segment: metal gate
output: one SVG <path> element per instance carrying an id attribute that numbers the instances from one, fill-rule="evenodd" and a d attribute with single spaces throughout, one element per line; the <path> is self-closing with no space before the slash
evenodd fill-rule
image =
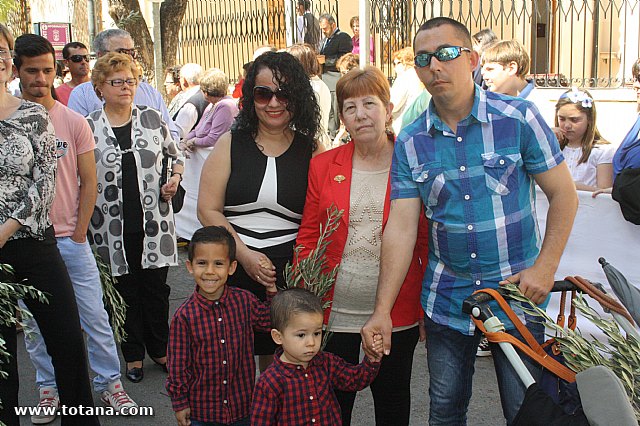
<path id="1" fill-rule="evenodd" d="M 296 0 L 191 0 L 188 4 L 180 31 L 177 63 L 194 62 L 200 64 L 204 69 L 215 67 L 222 69 L 233 82 L 242 76 L 242 65 L 251 60 L 254 51 L 260 46 L 271 45 L 279 49 L 292 44 L 294 39 L 296 20 Z M 314 0 L 312 4 L 312 11 L 317 16 L 323 13 L 332 13 L 336 17 L 338 10 L 338 0 Z"/>
<path id="2" fill-rule="evenodd" d="M 500 39 L 514 39 L 520 41 L 529 51 L 531 58 L 531 73 L 535 75 L 537 84 L 543 86 L 563 86 L 574 85 L 590 87 L 619 87 L 632 81 L 631 66 L 640 55 L 640 2 L 635 0 L 371 0 L 371 30 L 380 53 L 376 55 L 376 64 L 392 76 L 390 56 L 394 51 L 412 44 L 413 37 L 421 24 L 432 17 L 447 16 L 464 23 L 472 34 L 484 28 L 491 28 Z"/>
<path id="3" fill-rule="evenodd" d="M 437 16 L 449 16 L 466 24 L 472 34 L 484 28 L 491 28 L 502 39 L 517 39 L 527 48 L 531 56 L 531 72 L 536 75 L 537 84 L 544 86 L 618 87 L 631 82 L 631 65 L 640 55 L 640 0 L 371 0 L 371 31 L 376 47 L 375 64 L 392 77 L 391 54 L 396 50 L 411 45 L 417 28 L 428 19 Z M 296 22 L 296 0 L 190 0 L 181 29 L 178 56 L 178 63 L 197 62 L 205 68 L 216 66 L 226 72 L 233 81 L 241 76 L 243 64 L 251 59 L 255 48 L 269 44 L 281 49 L 294 42 Z M 325 12 L 338 17 L 340 9 L 338 0 L 312 0 L 312 11 L 316 17 Z M 345 5 L 356 0 L 342 0 Z"/>

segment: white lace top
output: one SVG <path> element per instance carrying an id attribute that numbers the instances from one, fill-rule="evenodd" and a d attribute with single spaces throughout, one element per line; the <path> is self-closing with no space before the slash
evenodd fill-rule
<path id="1" fill-rule="evenodd" d="M 388 178 L 388 170 L 369 172 L 353 169 L 350 196 L 349 227 L 347 241 L 344 248 L 342 259 L 335 285 L 329 327 L 331 331 L 340 332 L 358 333 L 373 311 L 378 280 L 384 204 Z"/>

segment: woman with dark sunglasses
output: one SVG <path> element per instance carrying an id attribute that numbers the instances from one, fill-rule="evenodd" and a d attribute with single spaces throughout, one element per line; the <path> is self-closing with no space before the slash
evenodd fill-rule
<path id="1" fill-rule="evenodd" d="M 274 284 L 283 287 L 283 267 L 293 258 L 293 249 L 304 206 L 307 187 L 307 173 L 311 157 L 324 149 L 315 140 L 320 124 L 320 110 L 310 83 L 300 62 L 287 52 L 268 52 L 259 56 L 249 70 L 242 91 L 241 110 L 231 131 L 220 138 L 206 162 L 201 176 L 198 206 L 198 217 L 203 225 L 224 225 L 231 231 L 237 243 L 238 268 L 228 283 L 250 290 L 264 301 L 265 295 L 264 286 Z M 275 345 L 267 333 L 256 333 L 255 353 L 260 356 L 261 371 L 272 361 Z"/>

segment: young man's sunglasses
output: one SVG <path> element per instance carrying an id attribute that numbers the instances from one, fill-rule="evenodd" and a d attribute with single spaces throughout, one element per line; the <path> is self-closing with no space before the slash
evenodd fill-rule
<path id="1" fill-rule="evenodd" d="M 289 99 L 289 94 L 281 89 L 279 88 L 275 91 L 270 88 L 266 86 L 256 86 L 253 90 L 253 95 L 255 103 L 264 105 L 269 103 L 274 95 L 279 103 L 287 103 Z"/>
<path id="2" fill-rule="evenodd" d="M 434 57 L 441 62 L 445 62 L 453 60 L 459 57 L 463 51 L 471 52 L 471 49 L 465 47 L 457 46 L 452 46 L 448 47 L 442 47 L 438 49 L 432 53 L 423 53 L 417 54 L 414 58 L 414 62 L 416 66 L 420 68 L 429 66 L 432 58 Z"/>
<path id="3" fill-rule="evenodd" d="M 75 63 L 79 63 L 83 61 L 90 62 L 91 56 L 87 54 L 88 55 L 83 55 L 75 54 L 77 55 L 72 55 L 68 58 L 67 59 Z"/>

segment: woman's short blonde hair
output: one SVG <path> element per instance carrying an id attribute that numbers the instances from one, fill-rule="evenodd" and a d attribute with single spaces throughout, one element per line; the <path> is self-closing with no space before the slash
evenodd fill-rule
<path id="1" fill-rule="evenodd" d="M 223 97 L 227 95 L 229 83 L 229 79 L 225 73 L 221 70 L 216 68 L 210 68 L 203 73 L 200 78 L 200 87 L 202 91 L 210 92 L 215 93 L 215 97 Z"/>
<path id="2" fill-rule="evenodd" d="M 406 66 L 415 67 L 414 60 L 414 52 L 412 47 L 406 47 L 394 52 L 392 56 L 393 61 L 399 60 L 398 61 Z"/>
<path id="3" fill-rule="evenodd" d="M 350 70 L 359 66 L 359 55 L 352 53 L 346 53 L 338 59 L 336 63 L 336 67 L 342 74 L 346 74 Z"/>
<path id="4" fill-rule="evenodd" d="M 95 63 L 92 72 L 91 81 L 98 97 L 102 100 L 102 95 L 98 87 L 102 86 L 105 82 L 113 73 L 121 71 L 130 71 L 134 77 L 139 80 L 140 76 L 139 70 L 134 60 L 128 54 L 113 52 L 109 52 L 98 59 Z"/>
<path id="5" fill-rule="evenodd" d="M 6 39 L 9 49 L 12 50 L 14 49 L 14 38 L 11 32 L 8 27 L 1 23 L 0 24 L 0 37 L 2 37 Z"/>

